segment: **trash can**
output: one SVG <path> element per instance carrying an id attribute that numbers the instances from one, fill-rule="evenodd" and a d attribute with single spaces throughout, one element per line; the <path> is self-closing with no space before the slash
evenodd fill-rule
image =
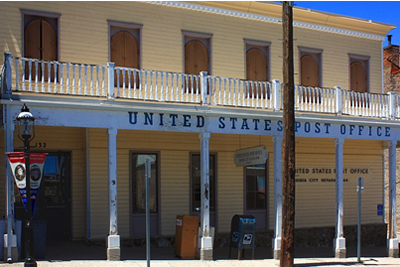
<path id="1" fill-rule="evenodd" d="M 256 219 L 251 215 L 234 215 L 231 221 L 231 232 L 230 241 L 229 258 L 231 258 L 231 247 L 237 248 L 238 260 L 240 260 L 242 256 L 242 250 L 247 249 L 252 249 L 252 259 L 254 259 L 254 255 L 256 227 Z M 244 255 L 244 250 L 243 253 Z"/>
<path id="2" fill-rule="evenodd" d="M 177 256 L 183 259 L 195 259 L 197 250 L 198 232 L 199 220 L 198 216 L 178 215 L 176 219 L 176 224 L 175 247 L 175 252 Z"/>

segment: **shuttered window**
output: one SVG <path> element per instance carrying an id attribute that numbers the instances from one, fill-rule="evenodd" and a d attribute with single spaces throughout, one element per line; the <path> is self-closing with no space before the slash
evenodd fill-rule
<path id="1" fill-rule="evenodd" d="M 42 18 L 35 18 L 33 19 L 27 20 L 27 25 L 25 26 L 24 37 L 24 53 L 25 57 L 30 58 L 35 58 L 40 60 L 51 61 L 57 60 L 57 53 L 58 49 L 57 42 L 57 34 L 56 29 L 54 26 L 54 21 L 49 20 Z M 49 65 L 45 64 L 44 73 L 45 80 L 48 80 L 48 66 Z M 36 75 L 36 69 L 35 64 L 32 64 L 32 75 Z M 27 63 L 25 70 L 27 79 L 29 76 L 29 67 Z M 51 79 L 54 80 L 54 69 L 51 69 Z M 39 67 L 38 74 L 40 78 L 42 74 L 42 68 Z"/>
<path id="2" fill-rule="evenodd" d="M 262 42 L 251 41 L 245 40 L 246 50 L 246 60 L 245 58 L 246 66 L 246 80 L 251 81 L 259 81 L 264 82 L 269 80 L 269 71 L 268 67 L 269 47 L 268 43 Z M 250 83 L 245 90 L 245 97 L 264 98 L 270 98 L 270 93 L 269 88 L 262 84 L 258 83 Z"/>
<path id="3" fill-rule="evenodd" d="M 351 87 L 350 87 L 352 91 L 361 92 L 367 92 L 366 81 L 367 77 L 366 75 L 366 71 L 363 65 L 359 62 L 353 62 L 350 67 L 350 72 L 351 72 L 350 76 L 351 82 Z"/>
<path id="4" fill-rule="evenodd" d="M 200 74 L 201 71 L 205 71 L 208 72 L 209 60 L 207 48 L 200 41 L 194 40 L 189 42 L 185 45 L 185 73 L 190 74 Z"/>
<path id="5" fill-rule="evenodd" d="M 258 81 L 267 81 L 267 61 L 263 53 L 263 52 L 256 48 L 253 48 L 246 52 L 246 71 L 247 69 L 246 78 L 247 80 Z"/>
<path id="6" fill-rule="evenodd" d="M 300 72 L 299 82 L 302 87 L 300 87 L 298 93 L 303 103 L 321 103 L 322 96 L 320 95 L 320 91 L 316 90 L 309 91 L 311 90 L 306 87 L 322 87 L 321 66 L 322 50 L 313 48 L 299 47 L 300 68 L 299 72 Z"/>
<path id="7" fill-rule="evenodd" d="M 199 75 L 200 73 L 204 71 L 210 74 L 211 72 L 210 54 L 211 40 L 211 35 L 207 34 L 202 34 L 186 32 L 183 32 L 184 36 L 184 72 L 187 74 Z M 183 83 L 184 93 L 201 93 L 200 82 L 190 77 L 186 77 Z M 209 83 L 207 86 L 207 94 L 209 94 L 210 88 Z"/>
<path id="8" fill-rule="evenodd" d="M 349 55 L 350 59 L 350 90 L 361 93 L 365 93 L 369 92 L 369 56 L 353 55 Z M 350 105 L 358 107 L 369 107 L 370 103 L 368 98 L 363 97 L 359 94 L 355 95 L 350 95 Z"/>
<path id="9" fill-rule="evenodd" d="M 115 66 L 130 68 L 139 68 L 139 46 L 137 41 L 135 37 L 132 33 L 125 31 L 120 31 L 112 35 L 110 43 L 111 51 L 111 62 L 115 62 Z M 118 77 L 119 76 L 119 85 L 122 86 L 123 84 L 123 76 L 120 71 L 118 76 L 117 71 L 115 74 L 115 84 L 117 87 Z M 125 85 L 128 85 L 129 81 L 128 73 L 125 73 Z M 131 72 L 131 84 L 135 83 L 134 82 L 134 76 Z M 136 78 L 136 84 L 138 84 L 138 75 Z"/>
<path id="10" fill-rule="evenodd" d="M 319 81 L 319 65 L 314 57 L 310 55 L 304 55 L 301 59 L 301 85 L 305 86 L 318 87 L 320 86 Z"/>

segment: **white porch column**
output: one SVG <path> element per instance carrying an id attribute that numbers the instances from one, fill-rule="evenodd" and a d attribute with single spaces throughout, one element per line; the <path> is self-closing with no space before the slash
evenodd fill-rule
<path id="1" fill-rule="evenodd" d="M 110 227 L 107 245 L 107 260 L 120 260 L 120 236 L 118 235 L 117 220 L 117 132 L 118 130 L 114 128 L 108 128 L 108 161 L 109 201 L 109 209 Z"/>
<path id="2" fill-rule="evenodd" d="M 272 241 L 273 255 L 273 259 L 279 260 L 280 258 L 281 241 L 282 223 L 282 161 L 281 157 L 282 151 L 282 142 L 283 136 L 274 136 L 273 138 L 274 168 L 274 207 L 275 221 L 274 236 Z"/>
<path id="3" fill-rule="evenodd" d="M 335 257 L 340 258 L 346 258 L 346 241 L 344 237 L 343 224 L 343 147 L 344 139 L 339 138 L 335 140 L 336 153 L 335 156 L 336 182 L 336 234 L 334 240 L 334 244 L 333 244 L 335 252 Z"/>
<path id="4" fill-rule="evenodd" d="M 15 233 L 14 210 L 14 179 L 9 165 L 7 156 L 4 154 L 5 162 L 5 171 L 6 183 L 5 187 L 6 191 L 6 212 L 7 216 L 6 220 L 7 224 L 7 230 L 5 235 L 4 233 L 4 258 L 7 262 L 18 261 L 18 255 L 17 238 Z M 14 152 L 14 132 L 15 126 L 12 120 L 11 115 L 11 109 L 10 105 L 4 105 L 5 127 L 5 152 Z"/>
<path id="5" fill-rule="evenodd" d="M 209 143 L 210 133 L 202 133 L 199 135 L 201 142 L 200 147 L 201 145 L 200 156 L 201 160 L 200 164 L 201 168 L 201 213 L 200 217 L 202 234 L 200 252 L 200 260 L 213 260 L 213 248 L 212 239 L 210 235 L 210 200 L 209 162 Z"/>
<path id="6" fill-rule="evenodd" d="M 391 140 L 393 141 L 389 141 L 389 228 L 388 251 L 388 257 L 399 257 L 399 241 L 397 237 L 396 226 L 396 219 L 397 215 L 396 210 L 396 147 L 397 141 Z"/>

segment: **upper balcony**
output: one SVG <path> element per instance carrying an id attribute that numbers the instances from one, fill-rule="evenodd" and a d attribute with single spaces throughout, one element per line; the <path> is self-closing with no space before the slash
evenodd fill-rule
<path id="1" fill-rule="evenodd" d="M 187 105 L 195 105 L 237 108 L 238 110 L 251 109 L 266 110 L 278 112 L 283 109 L 283 86 L 277 79 L 270 82 L 254 81 L 214 76 L 203 72 L 199 75 L 140 69 L 116 67 L 111 63 L 104 65 L 98 65 L 53 61 L 42 61 L 34 59 L 14 57 L 6 52 L 4 65 L 2 69 L 2 89 L 2 97 L 13 94 L 31 94 L 51 96 L 78 97 L 83 98 L 102 99 L 112 101 L 120 100 L 145 102 L 171 103 Z M 400 96 L 393 93 L 383 94 L 365 93 L 343 90 L 339 87 L 329 88 L 307 87 L 295 85 L 295 111 L 307 113 L 358 116 L 388 120 L 400 120 Z"/>

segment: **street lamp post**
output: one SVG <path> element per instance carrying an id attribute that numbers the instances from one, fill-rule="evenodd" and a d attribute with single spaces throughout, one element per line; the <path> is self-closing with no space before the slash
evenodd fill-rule
<path id="1" fill-rule="evenodd" d="M 34 236 L 33 227 L 31 223 L 32 215 L 31 187 L 30 166 L 30 143 L 35 137 L 35 130 L 34 126 L 35 118 L 30 112 L 28 107 L 24 104 L 22 108 L 20 113 L 17 118 L 18 132 L 18 136 L 24 143 L 24 149 L 26 172 L 26 190 L 27 210 L 27 214 L 24 226 L 25 226 L 25 237 L 24 241 L 25 249 L 25 260 L 24 267 L 36 267 L 37 264 L 33 256 L 34 242 Z"/>

